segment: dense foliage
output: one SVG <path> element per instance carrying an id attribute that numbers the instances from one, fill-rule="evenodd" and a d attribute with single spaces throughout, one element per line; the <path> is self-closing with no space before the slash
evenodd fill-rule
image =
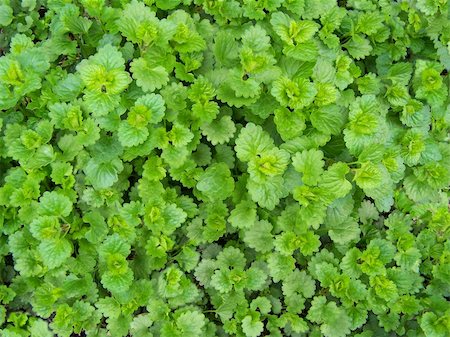
<path id="1" fill-rule="evenodd" d="M 450 22 L 447 0 L 149 0 L 0 0 L 0 180 L 0 336 L 5 337 L 42 337 L 59 336 L 118 337 L 309 336 L 313 337 L 450 336 L 450 311 L 449 114 Z"/>

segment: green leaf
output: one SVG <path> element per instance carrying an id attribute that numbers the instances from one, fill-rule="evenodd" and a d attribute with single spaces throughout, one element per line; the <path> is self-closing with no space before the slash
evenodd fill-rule
<path id="1" fill-rule="evenodd" d="M 214 145 L 221 144 L 228 142 L 233 136 L 236 130 L 235 125 L 230 116 L 223 116 L 222 118 L 214 120 L 210 123 L 201 126 L 202 134 L 206 136 L 209 142 Z"/>
<path id="2" fill-rule="evenodd" d="M 255 337 L 259 336 L 262 332 L 264 328 L 264 327 L 263 323 L 258 320 L 254 320 L 251 315 L 248 315 L 243 318 L 242 323 L 242 329 L 247 337 Z"/>
<path id="3" fill-rule="evenodd" d="M 100 159 L 91 158 L 84 169 L 87 178 L 92 185 L 96 189 L 102 189 L 107 188 L 113 185 L 118 179 L 118 175 L 123 169 L 123 165 L 121 160 L 117 158 L 110 161 L 105 162 L 98 160 Z"/>
<path id="4" fill-rule="evenodd" d="M 318 251 L 318 250 L 321 245 L 321 243 L 318 235 L 314 235 L 312 231 L 307 231 L 299 236 L 298 241 L 299 239 L 299 243 L 298 243 L 300 251 L 304 256 L 312 255 L 313 253 Z"/>
<path id="5" fill-rule="evenodd" d="M 386 300 L 386 301 L 390 301 L 395 300 L 398 296 L 398 292 L 397 287 L 394 282 L 390 280 L 384 276 L 377 276 L 379 275 L 372 277 L 370 280 L 370 284 L 373 289 L 378 296 Z"/>
<path id="6" fill-rule="evenodd" d="M 120 125 L 118 131 L 118 137 L 121 144 L 128 147 L 136 146 L 145 142 L 145 141 L 149 135 L 149 130 L 145 127 L 140 127 L 140 128 L 130 125 L 128 122 L 124 121 Z"/>
<path id="7" fill-rule="evenodd" d="M 427 312 L 422 315 L 420 322 L 420 325 L 422 329 L 427 337 L 442 337 L 446 335 L 449 331 L 448 326 L 448 317 L 446 320 L 445 316 L 439 317 L 433 312 Z"/>
<path id="8" fill-rule="evenodd" d="M 346 244 L 351 241 L 358 241 L 361 231 L 357 222 L 353 219 L 350 218 L 339 224 L 328 226 L 329 230 L 329 235 L 332 240 L 338 244 Z"/>
<path id="9" fill-rule="evenodd" d="M 271 232 L 272 230 L 272 225 L 269 221 L 261 220 L 255 222 L 252 226 L 245 230 L 243 238 L 244 242 L 251 248 L 255 249 L 258 252 L 269 252 L 272 248 L 272 239 L 273 237 Z"/>
<path id="10" fill-rule="evenodd" d="M 84 221 L 90 225 L 90 229 L 86 232 L 85 236 L 88 241 L 92 243 L 97 244 L 103 241 L 107 235 L 108 231 L 107 225 L 103 216 L 98 212 L 88 212 L 83 218 Z"/>
<path id="11" fill-rule="evenodd" d="M 218 62 L 218 63 L 223 65 L 227 67 L 233 67 L 234 63 L 238 56 L 238 46 L 234 36 L 231 32 L 225 31 L 218 31 L 214 39 L 214 52 L 215 58 Z"/>
<path id="12" fill-rule="evenodd" d="M 364 189 L 374 188 L 378 186 L 382 183 L 383 177 L 379 167 L 371 162 L 365 162 L 360 165 L 362 166 L 354 171 L 356 171 L 354 179 L 358 186 Z"/>
<path id="13" fill-rule="evenodd" d="M 39 212 L 41 215 L 56 216 L 62 216 L 64 217 L 69 215 L 72 211 L 73 206 L 71 201 L 68 197 L 57 192 L 50 192 L 46 191 L 39 200 Z"/>
<path id="14" fill-rule="evenodd" d="M 321 178 L 319 184 L 320 187 L 324 188 L 327 192 L 332 194 L 336 198 L 340 198 L 345 196 L 351 191 L 352 187 L 351 183 L 345 178 L 349 170 L 348 166 L 344 163 L 335 163 L 328 168 L 324 173 Z"/>
<path id="15" fill-rule="evenodd" d="M 254 225 L 257 218 L 256 206 L 255 203 L 249 200 L 243 200 L 236 205 L 235 209 L 232 210 L 228 219 L 231 225 L 237 228 L 249 228 Z"/>
<path id="16" fill-rule="evenodd" d="M 178 328 L 181 332 L 183 337 L 184 336 L 188 337 L 192 337 L 201 336 L 203 327 L 205 324 L 205 316 L 201 313 L 193 311 L 195 312 L 189 312 L 181 314 L 176 320 L 176 324 Z"/>
<path id="17" fill-rule="evenodd" d="M 295 259 L 291 256 L 286 256 L 279 253 L 273 253 L 269 255 L 269 256 L 267 261 L 270 275 L 273 278 L 274 282 L 278 282 L 287 278 L 295 268 Z"/>
<path id="18" fill-rule="evenodd" d="M 79 63 L 76 68 L 79 73 L 82 80 L 91 94 L 98 94 L 113 95 L 121 93 L 128 85 L 131 81 L 131 79 L 127 72 L 124 71 L 124 60 L 121 52 L 111 45 L 107 45 L 98 49 L 98 53 Z"/>
<path id="19" fill-rule="evenodd" d="M 156 89 L 162 88 L 162 86 L 166 85 L 169 80 L 168 72 L 163 66 L 159 65 L 153 65 L 144 58 L 138 58 L 133 61 L 131 65 L 131 71 L 136 82 L 139 87 L 141 87 L 144 92 L 152 92 Z"/>
<path id="20" fill-rule="evenodd" d="M 39 245 L 39 251 L 41 255 L 43 261 L 46 266 L 51 269 L 61 266 L 72 254 L 72 244 L 66 239 L 62 238 L 60 239 L 49 239 L 42 241 Z"/>
<path id="21" fill-rule="evenodd" d="M 242 161 L 249 161 L 254 158 L 258 155 L 274 148 L 273 141 L 267 133 L 263 131 L 261 127 L 256 125 L 252 123 L 248 123 L 245 128 L 241 129 L 240 133 L 236 140 L 236 144 L 235 149 L 237 157 Z"/>
<path id="22" fill-rule="evenodd" d="M 29 330 L 32 335 L 32 336 L 41 337 L 52 337 L 53 335 L 51 331 L 49 330 L 48 323 L 42 320 L 35 320 L 30 326 Z"/>
<path id="23" fill-rule="evenodd" d="M 287 193 L 286 187 L 284 185 L 284 180 L 281 176 L 277 176 L 263 182 L 260 182 L 255 180 L 249 179 L 247 183 L 247 187 L 250 195 L 253 201 L 257 203 L 262 207 L 272 210 L 279 204 L 281 198 L 285 196 Z"/>
<path id="24" fill-rule="evenodd" d="M 274 81 L 271 93 L 277 100 L 282 106 L 287 107 L 294 109 L 301 109 L 311 104 L 313 101 L 317 91 L 313 83 L 306 79 L 300 78 L 293 80 L 284 77 Z"/>
<path id="25" fill-rule="evenodd" d="M 125 6 L 122 14 L 117 22 L 118 27 L 125 37 L 132 42 L 136 43 L 140 43 L 147 46 L 152 43 L 164 41 L 163 37 L 167 37 L 168 32 L 164 32 L 163 28 L 153 11 L 142 2 L 133 1 Z"/>
<path id="26" fill-rule="evenodd" d="M 305 120 L 305 116 L 298 110 L 292 111 L 286 108 L 282 108 L 275 110 L 274 120 L 278 132 L 282 138 L 286 141 L 301 135 L 302 131 L 306 128 Z"/>
<path id="27" fill-rule="evenodd" d="M 177 124 L 175 124 L 172 128 L 170 132 L 168 134 L 169 139 L 172 144 L 177 147 L 183 147 L 187 145 L 193 138 L 194 136 L 189 130 L 189 129 Z"/>
<path id="28" fill-rule="evenodd" d="M 252 179 L 260 181 L 263 181 L 271 177 L 279 176 L 284 173 L 289 162 L 289 154 L 287 151 L 274 148 L 273 149 L 266 151 L 255 158 L 256 159 L 251 160 L 248 166 L 248 171 Z"/>
<path id="29" fill-rule="evenodd" d="M 342 337 L 347 335 L 350 331 L 350 320 L 343 309 L 337 306 L 335 302 L 326 302 L 326 298 L 323 296 L 318 296 L 313 299 L 311 307 L 308 312 L 308 319 L 321 324 L 320 331 L 327 337 Z"/>
<path id="30" fill-rule="evenodd" d="M 358 60 L 363 59 L 369 55 L 372 50 L 372 46 L 371 46 L 369 41 L 359 34 L 356 34 L 352 36 L 352 37 L 344 46 L 352 57 Z"/>
<path id="31" fill-rule="evenodd" d="M 8 26 L 12 21 L 14 18 L 13 12 L 12 8 L 8 5 L 7 4 L 3 4 L 1 5 L 0 6 L 0 25 L 4 27 Z"/>
<path id="32" fill-rule="evenodd" d="M 315 282 L 305 271 L 301 271 L 296 268 L 287 278 L 283 280 L 283 285 L 282 287 L 283 295 L 287 298 L 294 295 L 299 294 L 303 295 L 306 298 L 310 298 L 314 295 L 316 288 Z"/>
<path id="33" fill-rule="evenodd" d="M 150 329 L 153 323 L 152 319 L 150 318 L 150 314 L 141 314 L 136 316 L 135 316 L 131 324 L 130 325 L 130 332 L 135 335 L 138 335 L 144 337 L 153 337 L 153 335 Z"/>
<path id="34" fill-rule="evenodd" d="M 234 181 L 231 175 L 229 168 L 223 163 L 218 163 L 212 165 L 201 175 L 196 187 L 207 199 L 212 201 L 217 200 L 224 200 L 229 197 L 232 193 L 234 189 Z"/>
<path id="35" fill-rule="evenodd" d="M 298 172 L 302 173 L 302 180 L 305 184 L 310 185 L 316 185 L 323 171 L 324 162 L 323 160 L 324 156 L 322 151 L 312 149 L 299 152 L 292 158 L 292 163 L 294 167 Z"/>
<path id="36" fill-rule="evenodd" d="M 312 111 L 310 116 L 311 122 L 314 127 L 321 132 L 328 134 L 336 135 L 341 132 L 347 120 L 347 116 L 344 109 L 336 105 L 328 105 L 319 108 Z"/>
<path id="37" fill-rule="evenodd" d="M 107 238 L 102 244 L 100 248 L 100 257 L 104 271 L 101 276 L 101 283 L 105 288 L 114 293 L 119 293 L 127 291 L 133 282 L 134 276 L 133 272 L 129 267 L 126 258 L 129 253 L 130 249 L 129 245 L 124 242 L 124 241 L 116 234 Z"/>

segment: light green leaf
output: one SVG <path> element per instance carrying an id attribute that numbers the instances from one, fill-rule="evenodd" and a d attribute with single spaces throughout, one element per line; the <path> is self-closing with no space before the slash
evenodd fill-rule
<path id="1" fill-rule="evenodd" d="M 292 163 L 297 172 L 302 173 L 302 180 L 305 184 L 310 185 L 316 185 L 323 171 L 324 162 L 323 160 L 324 156 L 322 151 L 318 150 L 310 149 L 312 150 L 305 150 L 301 152 L 296 153 L 292 159 Z"/>
<path id="2" fill-rule="evenodd" d="M 236 205 L 235 209 L 232 210 L 228 219 L 231 225 L 237 228 L 249 228 L 253 226 L 257 218 L 256 206 L 255 203 L 249 200 L 243 200 Z"/>
<path id="3" fill-rule="evenodd" d="M 272 210 L 279 204 L 281 198 L 287 195 L 287 190 L 284 184 L 284 179 L 280 176 L 275 176 L 264 182 L 260 182 L 255 180 L 249 179 L 247 183 L 247 187 L 250 195 L 253 201 L 258 203 L 262 207 Z"/>
<path id="4" fill-rule="evenodd" d="M 240 133 L 236 140 L 236 144 L 235 149 L 237 157 L 242 161 L 248 161 L 252 159 L 258 155 L 275 147 L 272 139 L 270 137 L 261 127 L 256 125 L 252 123 L 248 123 L 245 128 L 241 129 Z"/>
<path id="5" fill-rule="evenodd" d="M 250 228 L 245 229 L 243 239 L 246 244 L 251 248 L 255 249 L 258 252 L 267 252 L 271 250 L 272 246 L 273 236 L 271 232 L 272 230 L 272 224 L 265 220 L 261 220 L 255 222 Z"/>
<path id="6" fill-rule="evenodd" d="M 112 186 L 118 179 L 118 175 L 123 169 L 123 165 L 121 160 L 117 158 L 107 162 L 100 161 L 94 158 L 91 158 L 84 169 L 87 178 L 92 185 L 96 189 L 103 189 Z"/>
<path id="7" fill-rule="evenodd" d="M 141 87 L 144 92 L 152 92 L 156 89 L 160 89 L 169 82 L 169 77 L 167 71 L 163 66 L 157 65 L 152 65 L 144 58 L 138 58 L 133 61 L 131 65 L 131 71 L 136 82 L 139 87 Z"/>
<path id="8" fill-rule="evenodd" d="M 350 171 L 348 166 L 344 163 L 335 163 L 328 168 L 324 173 L 320 179 L 319 186 L 325 189 L 327 193 L 331 193 L 336 198 L 340 198 L 345 196 L 352 190 L 352 185 L 346 178 L 347 173 Z"/>
<path id="9" fill-rule="evenodd" d="M 378 186 L 382 183 L 383 177 L 379 167 L 371 162 L 362 163 L 360 168 L 356 169 L 356 171 L 354 179 L 358 186 L 364 189 L 373 188 Z"/>
<path id="10" fill-rule="evenodd" d="M 56 216 L 67 216 L 71 213 L 73 205 L 70 199 L 66 196 L 57 192 L 50 192 L 46 191 L 39 200 L 39 212 L 41 215 Z"/>
<path id="11" fill-rule="evenodd" d="M 255 337 L 259 336 L 262 332 L 264 327 L 263 323 L 258 320 L 253 320 L 253 319 L 250 315 L 243 317 L 242 324 L 242 328 L 244 332 L 247 337 Z"/>
<path id="12" fill-rule="evenodd" d="M 7 26 L 11 23 L 14 17 L 12 8 L 8 5 L 7 4 L 4 4 L 0 5 L 0 26 L 6 27 Z"/>
<path id="13" fill-rule="evenodd" d="M 196 187 L 206 198 L 213 201 L 216 200 L 224 200 L 230 196 L 234 189 L 234 181 L 232 177 L 231 178 L 231 173 L 227 165 L 223 163 L 218 163 L 212 165 L 201 175 Z"/>
<path id="14" fill-rule="evenodd" d="M 61 238 L 60 239 L 56 238 L 57 239 L 49 239 L 42 241 L 39 245 L 39 251 L 45 265 L 52 269 L 60 266 L 69 258 L 72 253 L 72 245 L 67 239 Z"/>

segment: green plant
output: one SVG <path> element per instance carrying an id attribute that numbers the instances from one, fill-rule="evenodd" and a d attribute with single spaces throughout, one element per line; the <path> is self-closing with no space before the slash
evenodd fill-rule
<path id="1" fill-rule="evenodd" d="M 0 179 L 0 335 L 6 337 L 86 336 L 91 337 L 309 336 L 316 337 L 373 336 L 450 337 L 450 237 L 449 184 L 450 179 L 449 114 L 450 20 L 447 0 L 390 1 L 386 0 L 108 0 L 0 0 Z"/>

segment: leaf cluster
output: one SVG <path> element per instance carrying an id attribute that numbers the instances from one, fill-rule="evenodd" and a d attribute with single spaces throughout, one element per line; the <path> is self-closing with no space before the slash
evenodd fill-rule
<path id="1" fill-rule="evenodd" d="M 450 31 L 448 0 L 387 1 L 361 0 L 0 0 L 0 337 L 121 337 L 280 336 L 371 337 L 383 336 L 450 337 L 450 215 L 449 208 L 450 152 L 448 131 L 450 126 Z"/>

